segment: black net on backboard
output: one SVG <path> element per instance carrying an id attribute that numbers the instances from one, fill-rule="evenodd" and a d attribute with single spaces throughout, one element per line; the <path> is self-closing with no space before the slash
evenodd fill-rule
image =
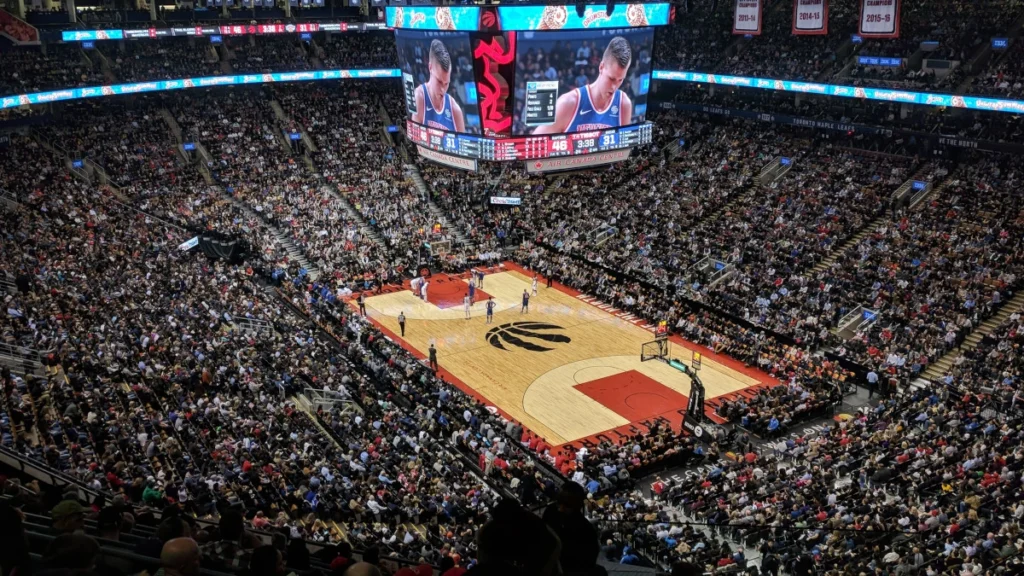
<path id="1" fill-rule="evenodd" d="M 669 343 L 665 338 L 653 341 L 642 344 L 641 357 L 641 361 L 643 362 L 656 359 L 662 360 L 667 359 Z"/>

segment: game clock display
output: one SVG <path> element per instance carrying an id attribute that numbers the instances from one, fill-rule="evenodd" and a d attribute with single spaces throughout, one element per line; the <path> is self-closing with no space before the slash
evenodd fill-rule
<path id="1" fill-rule="evenodd" d="M 407 135 L 410 140 L 419 145 L 439 152 L 486 161 L 507 161 L 540 159 L 589 154 L 634 147 L 651 143 L 653 134 L 652 124 L 646 123 L 598 131 L 506 138 L 490 138 L 441 130 L 424 126 L 407 120 Z"/>

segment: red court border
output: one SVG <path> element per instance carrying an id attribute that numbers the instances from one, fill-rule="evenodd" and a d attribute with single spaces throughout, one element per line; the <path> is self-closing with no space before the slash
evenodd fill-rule
<path id="1" fill-rule="evenodd" d="M 720 423 L 724 421 L 712 412 L 721 400 L 730 400 L 738 396 L 751 396 L 760 390 L 778 385 L 779 381 L 761 370 L 746 366 L 733 358 L 716 353 L 704 346 L 699 345 L 673 334 L 668 337 L 672 342 L 700 352 L 705 357 L 754 379 L 760 383 L 730 393 L 707 399 L 705 413 L 709 418 Z M 643 423 L 631 423 L 587 437 L 552 446 L 552 453 L 556 453 L 558 448 L 569 445 L 579 448 L 586 443 L 597 444 L 604 440 L 616 442 L 642 431 Z M 446 382 L 495 410 L 503 417 L 509 420 L 518 421 L 475 389 L 462 381 L 439 364 L 438 374 Z M 368 320 L 384 334 L 418 359 L 425 362 L 427 356 L 395 333 L 373 318 L 366 316 Z M 506 271 L 515 271 L 532 278 L 534 272 L 507 260 L 503 265 L 486 268 L 488 274 Z M 553 280 L 552 287 L 573 298 L 585 294 Z M 582 303 L 615 317 L 610 311 L 601 309 L 595 303 L 577 299 Z M 357 293 L 347 302 L 358 314 L 358 307 L 354 300 Z M 469 272 L 448 275 L 453 278 L 468 278 Z M 374 295 L 372 291 L 366 291 L 367 298 Z M 678 425 L 673 421 L 673 427 L 678 430 Z M 546 277 L 540 277 L 546 281 Z"/>

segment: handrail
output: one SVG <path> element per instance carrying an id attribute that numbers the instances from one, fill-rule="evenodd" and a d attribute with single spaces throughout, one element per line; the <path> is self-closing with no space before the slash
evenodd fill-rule
<path id="1" fill-rule="evenodd" d="M 171 227 L 183 232 L 189 232 L 189 230 L 178 224 L 173 223 L 167 220 L 140 209 L 121 201 L 116 198 L 111 198 L 112 201 L 124 207 L 139 213 L 149 218 L 152 218 L 159 221 L 166 226 Z M 113 186 L 106 185 L 104 186 L 112 191 L 116 190 Z"/>

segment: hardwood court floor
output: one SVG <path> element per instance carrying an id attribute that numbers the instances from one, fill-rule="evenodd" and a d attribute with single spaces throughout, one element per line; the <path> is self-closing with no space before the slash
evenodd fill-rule
<path id="1" fill-rule="evenodd" d="M 483 289 L 498 303 L 492 324 L 485 324 L 485 302 L 472 305 L 472 319 L 465 320 L 463 305 L 445 308 L 421 300 L 406 289 L 366 299 L 367 316 L 418 356 L 423 358 L 433 340 L 442 372 L 467 392 L 472 393 L 557 446 L 606 434 L 614 440 L 613 430 L 629 431 L 654 418 L 663 417 L 678 425 L 689 393 L 690 378 L 661 361 L 640 362 L 641 344 L 655 339 L 652 332 L 640 321 L 592 300 L 565 287 L 546 288 L 542 280 L 526 314 L 519 313 L 523 289 L 530 290 L 530 274 L 512 264 L 505 264 L 504 271 L 486 275 Z M 701 375 L 708 399 L 770 382 L 768 376 L 676 338 L 669 354 L 689 364 L 693 348 L 704 353 Z M 447 282 L 469 282 L 463 278 L 434 276 L 428 289 L 462 289 Z M 405 338 L 400 338 L 397 317 L 403 311 L 407 319 Z"/>

